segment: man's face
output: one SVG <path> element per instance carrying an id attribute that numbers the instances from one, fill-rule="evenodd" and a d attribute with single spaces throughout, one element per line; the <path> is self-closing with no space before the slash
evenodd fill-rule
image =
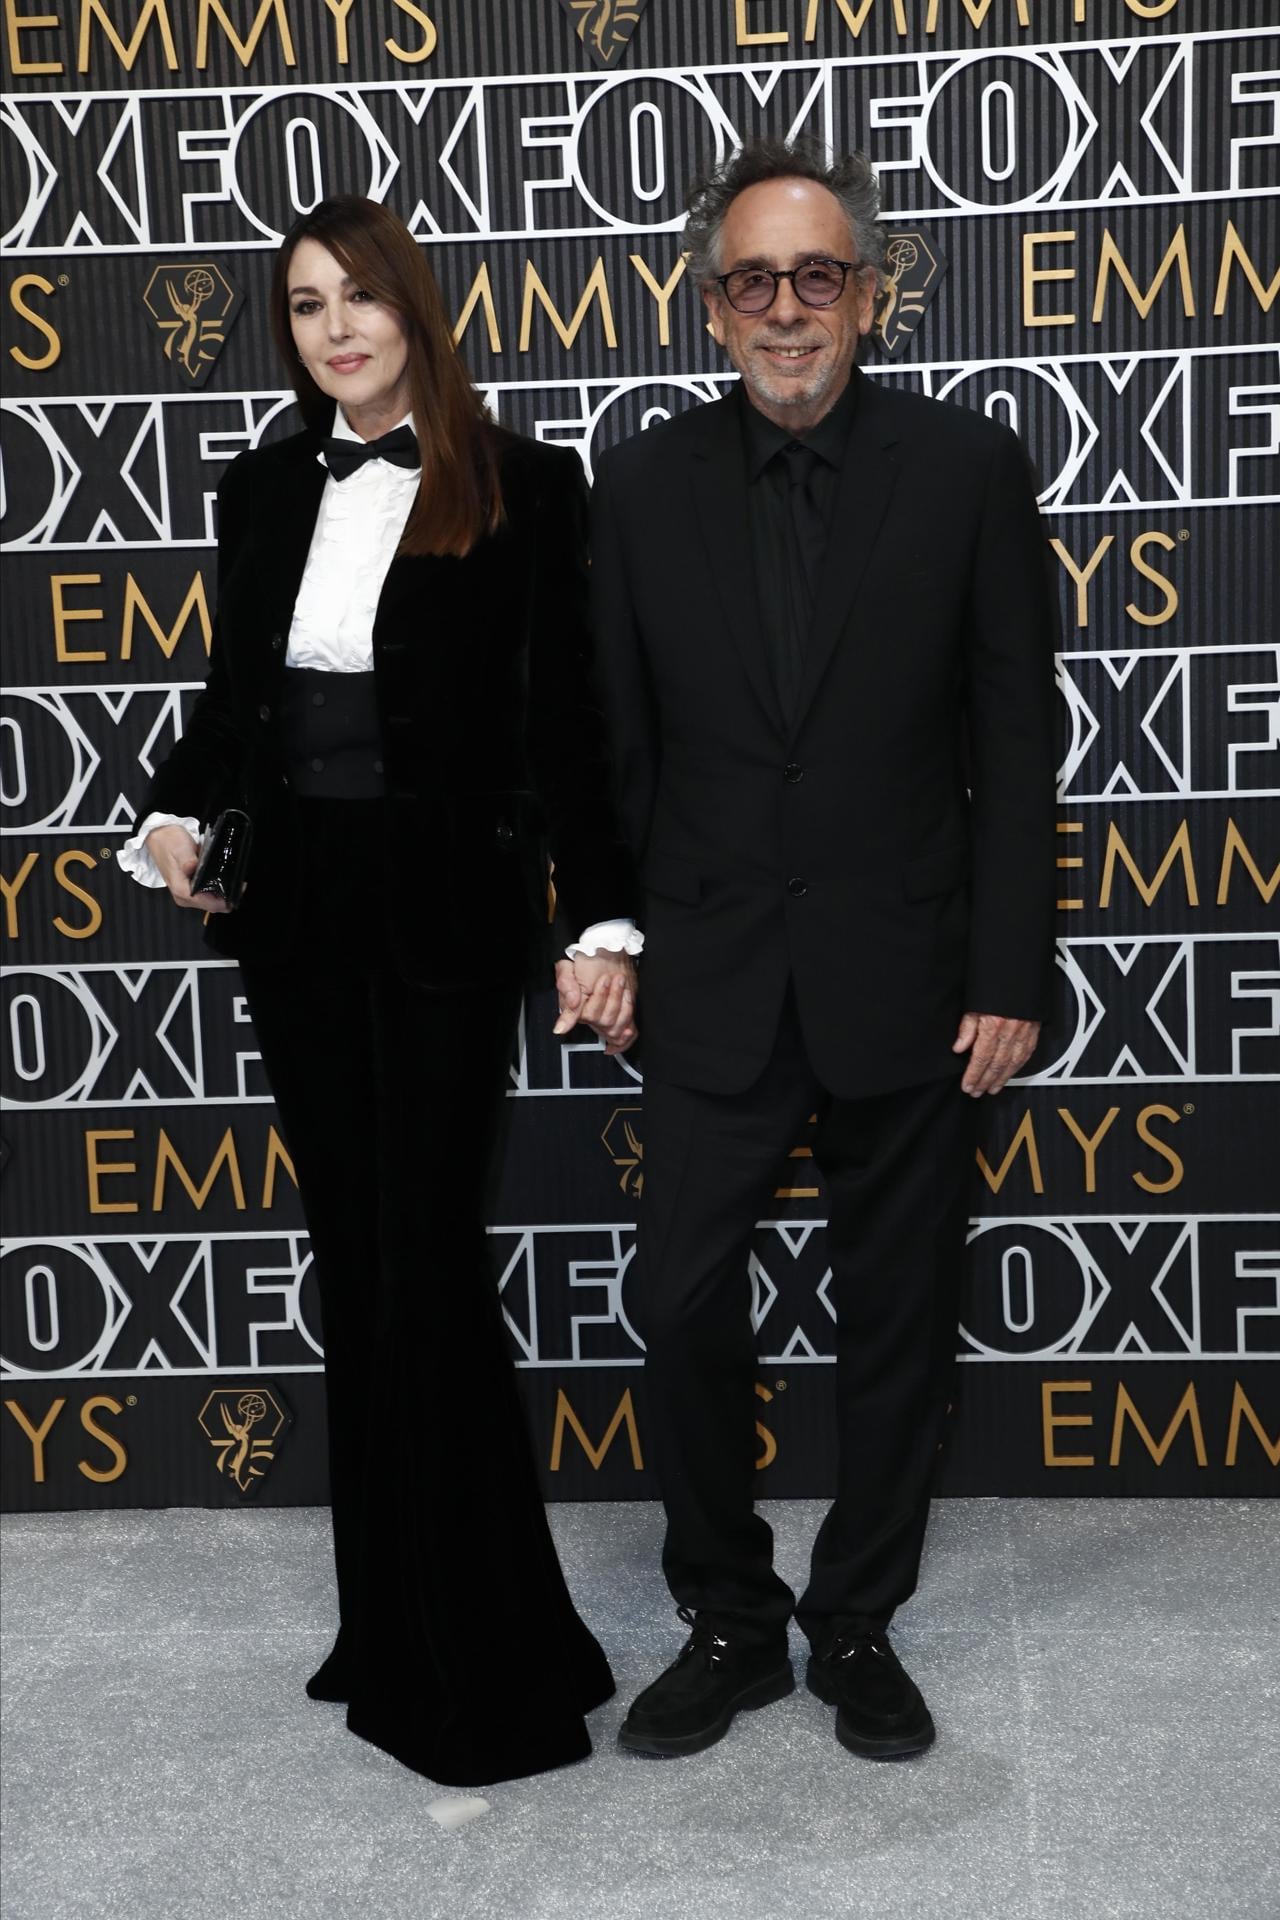
<path id="1" fill-rule="evenodd" d="M 809 307 L 797 298 L 791 281 L 780 282 L 772 304 L 763 313 L 745 314 L 734 310 L 718 285 L 702 290 L 713 333 L 743 377 L 751 401 L 765 416 L 796 433 L 814 426 L 838 399 L 850 376 L 859 337 L 869 331 L 874 318 L 875 275 L 866 271 L 849 274 L 838 302 L 826 308 Z M 790 269 L 817 258 L 857 262 L 848 221 L 836 197 L 820 183 L 798 178 L 780 178 L 748 187 L 732 201 L 721 228 L 720 272 L 748 266 Z"/>

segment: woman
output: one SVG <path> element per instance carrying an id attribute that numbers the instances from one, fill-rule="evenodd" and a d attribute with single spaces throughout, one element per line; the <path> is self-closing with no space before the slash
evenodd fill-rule
<path id="1" fill-rule="evenodd" d="M 455 355 L 440 297 L 417 244 L 393 214 L 365 199 L 323 201 L 286 236 L 275 266 L 271 319 L 307 424 L 304 433 L 237 457 L 219 489 L 219 601 L 209 680 L 174 751 L 155 777 L 124 864 L 187 908 L 208 909 L 211 943 L 240 962 L 252 1019 L 298 1175 L 322 1299 L 340 1634 L 307 1691 L 348 1705 L 348 1726 L 417 1770 L 447 1784 L 478 1784 L 552 1768 L 591 1751 L 583 1716 L 614 1691 L 608 1663 L 571 1606 L 547 1528 L 484 1246 L 482 1191 L 524 984 L 546 959 L 548 844 L 562 917 L 608 944 L 607 920 L 632 913 L 634 877 L 614 831 L 600 723 L 587 692 L 583 473 L 572 452 L 533 444 L 492 426 Z M 237 911 L 190 892 L 197 828 L 230 804 L 246 808 L 255 826 L 247 890 Z M 586 1016 L 615 1051 L 633 1039 L 629 962 L 604 949 L 585 961 Z"/>

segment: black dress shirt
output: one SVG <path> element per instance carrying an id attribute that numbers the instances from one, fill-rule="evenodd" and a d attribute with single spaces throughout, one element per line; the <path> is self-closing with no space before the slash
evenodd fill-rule
<path id="1" fill-rule="evenodd" d="M 840 470 L 845 459 L 854 417 L 856 382 L 851 380 L 831 410 L 801 438 L 774 424 L 751 404 L 743 387 L 741 413 L 748 482 L 749 529 L 759 607 L 782 716 L 788 723 L 793 716 L 812 619 L 820 571 L 828 543 Z"/>

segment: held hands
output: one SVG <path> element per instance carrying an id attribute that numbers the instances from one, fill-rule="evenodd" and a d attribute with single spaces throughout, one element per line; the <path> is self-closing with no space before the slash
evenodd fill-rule
<path id="1" fill-rule="evenodd" d="M 553 1033 L 563 1036 L 580 1023 L 586 1023 L 604 1042 L 607 1055 L 623 1054 L 637 1038 L 635 1015 L 637 977 L 633 960 L 627 954 L 603 951 L 594 956 L 580 954 L 573 960 L 558 960 L 555 969 L 560 1011 Z"/>
<path id="2" fill-rule="evenodd" d="M 190 889 L 190 881 L 198 863 L 198 848 L 188 832 L 181 826 L 156 827 L 147 837 L 145 844 L 147 850 L 163 878 L 173 900 L 180 907 L 215 913 L 228 912 L 227 903 L 216 895 L 204 893 L 193 896 Z"/>
<path id="3" fill-rule="evenodd" d="M 1036 1048 L 1040 1033 L 1040 1022 L 971 1012 L 962 1017 L 952 1051 L 956 1053 L 972 1052 L 962 1079 L 962 1090 L 975 1098 L 999 1092 L 1010 1078 L 1017 1074 Z"/>

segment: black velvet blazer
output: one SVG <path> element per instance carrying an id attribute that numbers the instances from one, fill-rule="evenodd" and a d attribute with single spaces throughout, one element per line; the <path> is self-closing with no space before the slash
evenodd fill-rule
<path id="1" fill-rule="evenodd" d="M 387 784 L 385 833 L 370 855 L 385 860 L 388 922 L 396 962 L 407 977 L 434 987 L 535 979 L 551 955 L 547 916 L 548 857 L 553 858 L 560 916 L 572 935 L 592 922 L 638 911 L 632 864 L 615 826 L 602 717 L 593 700 L 587 603 L 586 486 L 578 456 L 496 429 L 505 509 L 503 526 L 464 557 L 396 557 L 387 573 L 373 627 L 374 670 Z M 218 491 L 218 598 L 210 676 L 172 753 L 158 771 L 141 807 L 210 819 L 228 804 L 245 806 L 256 829 L 247 893 L 238 911 L 209 918 L 208 938 L 221 953 L 261 962 L 290 955 L 299 906 L 301 809 L 289 786 L 279 728 L 280 690 L 292 613 L 327 474 L 317 457 L 323 435 L 309 431 L 238 456 Z"/>
<path id="2" fill-rule="evenodd" d="M 792 724 L 780 717 L 752 569 L 740 394 L 687 412 L 606 453 L 596 470 L 592 575 L 596 629 L 629 840 L 641 859 L 645 945 L 641 1010 L 646 1069 L 661 1078 L 726 1094 L 748 1087 L 765 1066 L 788 981 L 793 985 L 810 1061 L 828 1090 L 853 1099 L 961 1071 L 951 1047 L 962 1011 L 1037 1018 L 1047 1010 L 1055 895 L 1055 609 L 1046 539 L 1026 456 L 1012 431 L 970 410 L 906 394 L 855 373 L 856 406 Z"/>

